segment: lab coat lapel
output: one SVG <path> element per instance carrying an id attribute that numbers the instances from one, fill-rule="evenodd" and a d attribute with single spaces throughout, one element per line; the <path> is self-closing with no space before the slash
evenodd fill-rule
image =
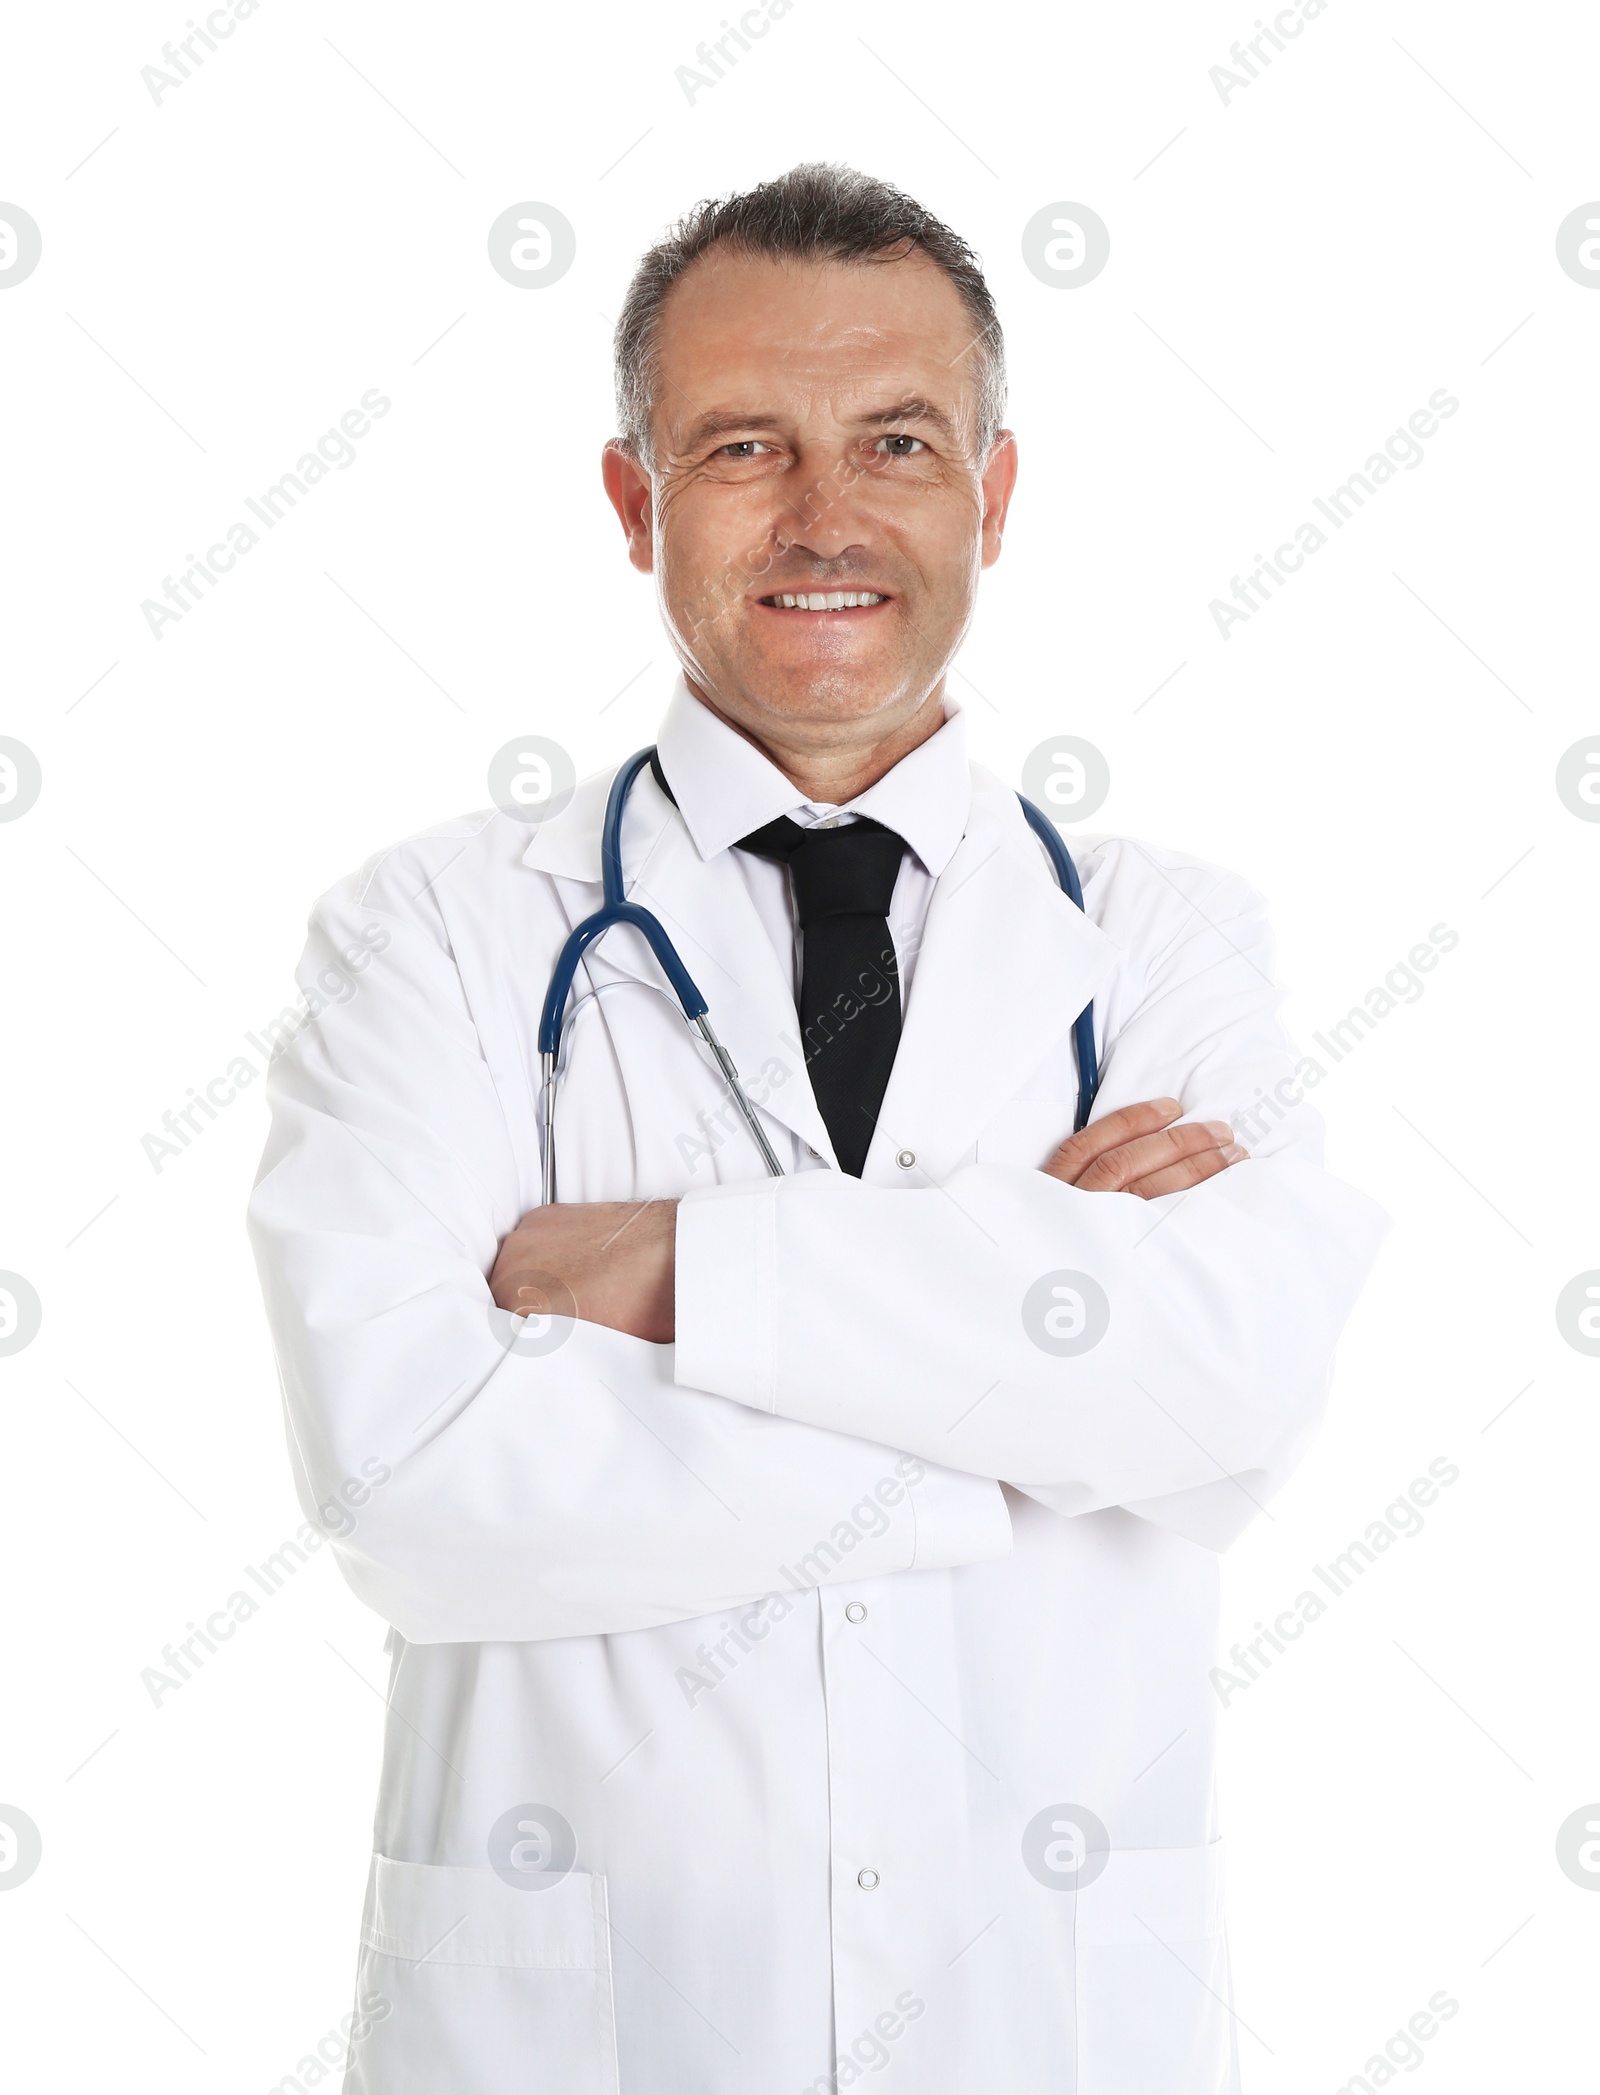
<path id="1" fill-rule="evenodd" d="M 622 840 L 627 898 L 656 913 L 707 1002 L 709 1020 L 748 1089 L 759 1091 L 765 1112 L 831 1162 L 833 1150 L 806 1072 L 793 989 L 728 851 L 703 861 L 681 817 L 645 773 L 630 795 Z M 523 860 L 529 867 L 593 884 L 591 892 L 568 904 L 573 924 L 600 905 L 599 836 L 609 778 L 585 782 L 571 807 L 537 834 Z M 586 963 L 594 983 L 624 977 L 666 986 L 646 941 L 625 926 L 608 933 Z"/>
<path id="2" fill-rule="evenodd" d="M 1086 1003 L 1106 985 L 1117 964 L 1117 948 L 1060 889 L 1013 793 L 976 768 L 968 830 L 934 887 L 902 1036 L 865 1175 L 882 1183 L 904 1175 L 889 1168 L 897 1151 L 912 1150 L 923 1173 L 937 1181 L 961 1163 L 981 1130 L 1053 1050 L 1062 1057 L 1061 1097 L 1075 1097 L 1078 1080 L 1069 1029 Z"/>

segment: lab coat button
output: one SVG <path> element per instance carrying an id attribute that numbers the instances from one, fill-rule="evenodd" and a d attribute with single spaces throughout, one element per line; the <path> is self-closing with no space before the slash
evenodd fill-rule
<path id="1" fill-rule="evenodd" d="M 847 1620 L 853 1623 L 858 1623 L 865 1619 L 868 1612 L 866 1606 L 858 1601 L 853 1601 L 847 1605 L 844 1612 Z"/>
<path id="2" fill-rule="evenodd" d="M 901 1149 L 896 1156 L 896 1164 L 903 1169 L 910 1169 L 915 1165 L 916 1161 L 915 1153 L 908 1149 Z"/>
<path id="3" fill-rule="evenodd" d="M 858 1884 L 862 1889 L 870 1891 L 878 1886 L 880 1880 L 878 1872 L 870 1868 L 863 1868 L 858 1874 Z"/>

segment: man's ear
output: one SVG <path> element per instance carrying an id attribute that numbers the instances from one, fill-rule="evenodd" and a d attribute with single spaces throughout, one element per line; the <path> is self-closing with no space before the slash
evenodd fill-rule
<path id="1" fill-rule="evenodd" d="M 606 493 L 620 520 L 626 536 L 630 561 L 640 572 L 652 572 L 654 564 L 653 525 L 653 490 L 650 474 L 621 442 L 614 439 L 605 446 L 602 458 L 602 475 Z"/>
<path id="2" fill-rule="evenodd" d="M 1003 429 L 997 435 L 991 447 L 981 475 L 984 503 L 982 530 L 982 565 L 987 568 L 999 558 L 1004 526 L 1018 471 L 1018 453 L 1014 433 Z"/>

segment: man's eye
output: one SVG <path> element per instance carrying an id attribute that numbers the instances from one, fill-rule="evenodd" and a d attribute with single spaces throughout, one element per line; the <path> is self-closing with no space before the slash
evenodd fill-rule
<path id="1" fill-rule="evenodd" d="M 878 448 L 886 455 L 896 457 L 908 457 L 925 448 L 923 441 L 912 436 L 903 434 L 886 435 L 878 440 Z"/>
<path id="2" fill-rule="evenodd" d="M 720 447 L 717 455 L 737 459 L 753 458 L 764 453 L 769 447 L 759 440 L 739 440 Z"/>

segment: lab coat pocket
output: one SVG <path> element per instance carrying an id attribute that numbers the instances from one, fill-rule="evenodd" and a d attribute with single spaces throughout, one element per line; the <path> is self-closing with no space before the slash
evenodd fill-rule
<path id="1" fill-rule="evenodd" d="M 515 1888 L 487 1868 L 406 1863 L 375 1854 L 360 1953 L 358 1996 L 365 2033 L 353 2046 L 344 2095 L 543 2095 L 617 2095 L 618 2083 L 605 1877 L 574 1870 L 540 1888 Z"/>
<path id="2" fill-rule="evenodd" d="M 1113 1850 L 1103 1874 L 1078 1894 L 1076 1919 L 1078 2020 L 1078 2095 L 1234 2095 L 1238 2087 L 1222 1901 L 1222 1843 L 1195 1846 Z"/>

